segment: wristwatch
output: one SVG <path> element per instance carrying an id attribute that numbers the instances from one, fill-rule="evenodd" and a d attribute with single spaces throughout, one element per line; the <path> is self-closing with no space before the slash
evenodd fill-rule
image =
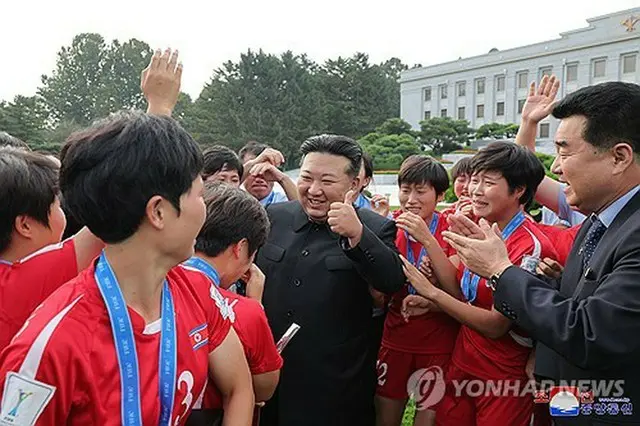
<path id="1" fill-rule="evenodd" d="M 510 265 L 510 266 L 495 274 L 491 276 L 489 280 L 487 281 L 487 285 L 491 290 L 495 292 L 498 284 L 498 282 L 503 273 L 513 265 Z"/>

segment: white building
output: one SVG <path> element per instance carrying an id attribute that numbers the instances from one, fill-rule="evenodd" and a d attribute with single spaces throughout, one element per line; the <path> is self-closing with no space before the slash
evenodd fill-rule
<path id="1" fill-rule="evenodd" d="M 401 74 L 401 117 L 417 129 L 422 119 L 440 116 L 469 120 L 473 129 L 487 123 L 519 123 L 521 110 L 527 95 L 530 82 L 540 80 L 545 74 L 555 74 L 562 82 L 559 98 L 584 86 L 615 80 L 640 83 L 640 73 L 638 59 L 640 48 L 640 7 L 587 20 L 588 27 L 562 33 L 558 39 L 502 51 L 495 49 L 486 54 L 431 66 L 407 70 Z M 552 152 L 553 146 L 551 142 L 557 126 L 557 120 L 550 118 L 540 123 L 538 144 L 541 151 Z"/>

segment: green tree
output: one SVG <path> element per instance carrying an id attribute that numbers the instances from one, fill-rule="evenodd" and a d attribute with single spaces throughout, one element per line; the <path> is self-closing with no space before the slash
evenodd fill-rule
<path id="1" fill-rule="evenodd" d="M 75 36 L 70 46 L 63 46 L 58 54 L 55 68 L 51 74 L 42 76 L 42 86 L 38 91 L 49 113 L 51 120 L 55 122 L 64 121 L 87 125 L 96 119 L 101 118 L 116 110 L 134 108 L 144 109 L 145 105 L 139 86 L 141 72 L 147 65 L 152 54 L 150 47 L 142 41 L 132 39 L 122 44 L 116 40 L 108 45 L 100 34 L 84 33 Z"/>
<path id="2" fill-rule="evenodd" d="M 421 122 L 421 130 L 419 136 L 419 141 L 430 148 L 436 156 L 456 150 L 467 144 L 473 134 L 473 130 L 469 126 L 469 122 L 465 120 L 454 120 L 450 117 L 435 117 Z"/>
<path id="3" fill-rule="evenodd" d="M 476 138 L 481 139 L 492 139 L 513 138 L 517 133 L 519 126 L 514 124 L 488 123 L 479 127 L 476 131 Z"/>
<path id="4" fill-rule="evenodd" d="M 201 144 L 222 143 L 237 149 L 249 140 L 257 140 L 269 144 L 282 151 L 287 161 L 286 167 L 295 167 L 298 163 L 299 155 L 298 150 L 301 142 L 311 135 L 326 131 L 322 113 L 323 97 L 316 85 L 315 74 L 316 65 L 304 56 L 287 52 L 279 57 L 259 51 L 249 51 L 242 55 L 238 64 L 230 61 L 215 71 L 213 78 L 204 88 L 200 96 L 190 108 L 189 116 L 185 118 L 186 126 Z"/>
<path id="5" fill-rule="evenodd" d="M 43 106 L 37 97 L 28 97 L 17 95 L 12 102 L 0 102 L 0 130 L 8 133 L 24 141 L 33 147 L 45 145 L 46 141 L 44 128 L 46 123 L 46 112 Z"/>
<path id="6" fill-rule="evenodd" d="M 398 116 L 400 111 L 400 96 L 398 79 L 400 71 L 407 68 L 399 60 L 394 58 L 380 65 L 370 64 L 368 55 L 361 53 L 357 53 L 349 58 L 340 58 L 326 61 L 321 68 L 319 74 L 319 85 L 326 102 L 324 112 L 329 131 L 336 133 L 358 138 L 371 132 L 381 123 L 389 117 Z"/>
<path id="7" fill-rule="evenodd" d="M 413 135 L 414 133 L 410 124 L 400 118 L 390 118 L 385 121 L 375 129 L 375 132 L 386 135 L 399 135 L 406 134 Z"/>
<path id="8" fill-rule="evenodd" d="M 398 170 L 403 160 L 411 155 L 421 153 L 420 147 L 413 135 L 404 133 L 400 135 L 392 134 L 387 135 L 379 133 L 370 133 L 359 140 L 359 142 L 367 153 L 372 156 L 375 170 Z"/>

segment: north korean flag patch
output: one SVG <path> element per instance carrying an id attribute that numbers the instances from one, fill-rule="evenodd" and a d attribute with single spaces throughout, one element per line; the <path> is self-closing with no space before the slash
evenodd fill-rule
<path id="1" fill-rule="evenodd" d="M 207 344 L 209 340 L 208 332 L 207 323 L 204 323 L 192 329 L 189 333 L 189 336 L 194 352 Z"/>

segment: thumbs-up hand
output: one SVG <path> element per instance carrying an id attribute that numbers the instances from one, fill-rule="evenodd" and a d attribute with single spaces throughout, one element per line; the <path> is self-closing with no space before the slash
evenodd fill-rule
<path id="1" fill-rule="evenodd" d="M 363 230 L 363 226 L 359 219 L 353 206 L 354 201 L 358 198 L 358 192 L 354 190 L 349 190 L 345 196 L 344 202 L 335 202 L 330 205 L 327 222 L 333 232 L 349 239 L 349 244 L 353 249 L 360 241 Z"/>

